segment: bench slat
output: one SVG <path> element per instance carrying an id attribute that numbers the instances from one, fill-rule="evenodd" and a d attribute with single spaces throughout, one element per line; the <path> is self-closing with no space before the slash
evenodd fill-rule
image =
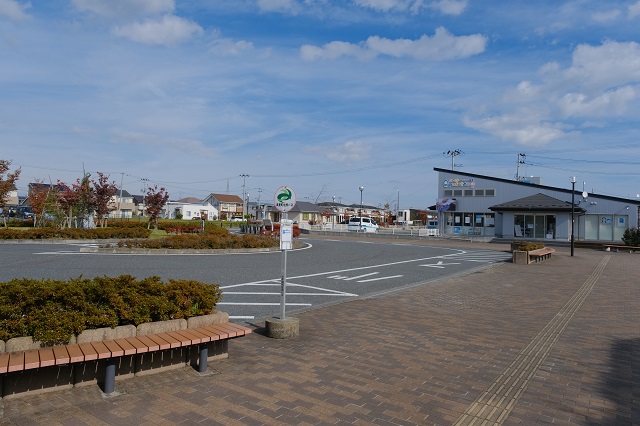
<path id="1" fill-rule="evenodd" d="M 24 370 L 24 351 L 15 352 L 9 353 L 8 372 L 20 371 Z"/>
<path id="2" fill-rule="evenodd" d="M 198 328 L 190 329 L 206 336 L 207 340 L 205 342 L 213 341 L 222 339 L 221 338 L 220 334 L 218 331 L 210 330 L 205 327 L 200 327 Z"/>
<path id="3" fill-rule="evenodd" d="M 41 367 L 44 367 L 51 366 L 55 365 L 55 358 L 52 347 L 45 347 L 39 349 L 39 354 Z"/>
<path id="4" fill-rule="evenodd" d="M 84 355 L 78 344 L 68 344 L 67 347 L 67 351 L 69 355 L 70 359 L 70 363 L 72 363 L 83 362 L 85 359 Z"/>
<path id="5" fill-rule="evenodd" d="M 98 360 L 99 359 L 103 359 L 111 357 L 111 352 L 103 342 L 97 341 L 96 342 L 92 342 L 90 343 L 93 347 L 96 352 Z"/>
<path id="6" fill-rule="evenodd" d="M 24 352 L 25 358 L 25 364 L 24 366 L 25 370 L 30 369 L 39 368 L 40 366 L 40 360 L 39 353 L 38 349 L 33 349 L 31 350 L 27 350 Z"/>
<path id="7" fill-rule="evenodd" d="M 218 329 L 213 326 L 206 326 L 199 329 L 202 332 L 207 334 L 211 339 L 211 341 L 214 341 L 229 338 L 228 334 Z"/>
<path id="8" fill-rule="evenodd" d="M 156 342 L 147 336 L 136 336 L 137 339 L 148 347 L 148 351 L 156 351 L 160 350 L 160 344 Z"/>
<path id="9" fill-rule="evenodd" d="M 238 335 L 238 331 L 228 325 L 228 323 L 224 323 L 226 324 L 218 324 L 214 326 L 216 328 L 223 331 L 228 334 L 228 337 L 231 338 L 235 337 Z"/>
<path id="10" fill-rule="evenodd" d="M 115 341 L 111 340 L 107 340 L 102 342 L 107 348 L 111 353 L 111 357 L 120 357 L 124 355 L 124 351 Z"/>
<path id="11" fill-rule="evenodd" d="M 0 374 L 3 374 L 8 372 L 9 358 L 10 358 L 9 353 L 0 353 Z"/>
<path id="12" fill-rule="evenodd" d="M 120 339 L 115 339 L 114 341 L 117 345 L 123 349 L 125 357 L 127 355 L 133 355 L 137 353 L 136 348 L 129 342 L 126 339 L 122 338 L 118 338 Z"/>
<path id="13" fill-rule="evenodd" d="M 145 353 L 149 351 L 149 347 L 142 342 L 142 341 L 135 337 L 129 337 L 124 339 L 125 340 L 135 348 L 137 354 L 141 353 Z"/>
<path id="14" fill-rule="evenodd" d="M 176 348 L 182 346 L 182 344 L 180 340 L 172 336 L 167 332 L 163 333 L 159 333 L 154 336 L 156 336 L 168 342 L 170 346 L 170 348 Z"/>
<path id="15" fill-rule="evenodd" d="M 193 339 L 188 333 L 184 333 L 187 331 L 185 330 L 178 330 L 176 331 L 168 332 L 169 335 L 177 339 L 181 344 L 181 346 L 188 346 L 194 344 Z"/>
<path id="16" fill-rule="evenodd" d="M 163 350 L 171 348 L 171 344 L 164 339 L 158 335 L 157 334 L 155 335 L 151 335 L 143 336 L 149 339 L 156 344 L 159 348 L 159 350 Z"/>
<path id="17" fill-rule="evenodd" d="M 192 345 L 193 344 L 198 344 L 202 343 L 202 341 L 203 335 L 201 334 L 196 333 L 188 329 L 186 330 L 181 330 L 176 333 L 178 333 L 184 336 L 189 339 L 190 339 Z"/>
<path id="18" fill-rule="evenodd" d="M 249 334 L 253 331 L 250 328 L 233 323 L 228 323 L 228 325 L 234 328 L 240 332 L 242 333 L 239 335 L 244 335 Z"/>
<path id="19" fill-rule="evenodd" d="M 69 363 L 70 362 L 70 358 L 65 346 L 63 345 L 55 345 L 52 347 L 56 363 L 56 365 L 60 365 Z"/>
<path id="20" fill-rule="evenodd" d="M 85 361 L 97 360 L 98 358 L 98 354 L 94 347 L 90 343 L 86 342 L 88 343 L 82 343 L 78 344 L 78 345 L 82 352 L 85 358 Z"/>

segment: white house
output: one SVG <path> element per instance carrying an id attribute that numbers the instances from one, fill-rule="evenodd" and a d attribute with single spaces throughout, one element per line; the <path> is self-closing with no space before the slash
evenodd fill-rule
<path id="1" fill-rule="evenodd" d="M 169 201 L 165 206 L 160 216 L 167 219 L 175 219 L 179 217 L 185 220 L 201 219 L 203 217 L 207 220 L 217 220 L 219 216 L 219 213 L 217 209 L 207 202 L 193 198 L 187 198 L 175 201 Z"/>

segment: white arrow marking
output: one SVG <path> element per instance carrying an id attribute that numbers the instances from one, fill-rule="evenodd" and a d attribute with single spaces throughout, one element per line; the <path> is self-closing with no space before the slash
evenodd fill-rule
<path id="1" fill-rule="evenodd" d="M 447 265 L 456 265 L 461 263 L 446 263 L 446 264 L 441 261 L 438 261 L 437 264 L 431 264 L 419 265 L 421 266 L 437 268 L 442 268 L 442 269 Z"/>

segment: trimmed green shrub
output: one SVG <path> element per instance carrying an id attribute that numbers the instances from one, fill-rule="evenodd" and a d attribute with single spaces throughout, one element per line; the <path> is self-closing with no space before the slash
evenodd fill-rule
<path id="1" fill-rule="evenodd" d="M 79 333 L 86 329 L 127 325 L 138 325 L 142 323 L 189 317 L 212 313 L 222 296 L 218 285 L 189 280 L 170 280 L 166 285 L 159 277 L 153 276 L 139 280 L 129 274 L 116 277 L 97 277 L 93 279 L 78 278 L 67 281 L 54 280 L 16 279 L 0 284 L 0 339 L 5 340 L 15 337 L 30 336 L 48 345 L 68 342 L 71 335 Z"/>
<path id="2" fill-rule="evenodd" d="M 97 228 L 91 229 L 69 228 L 64 229 L 50 228 L 33 228 L 24 230 L 12 229 L 0 229 L 0 239 L 95 239 L 108 239 L 131 238 L 148 238 L 152 232 L 144 228 Z"/>
<path id="3" fill-rule="evenodd" d="M 118 241 L 118 247 L 135 248 L 160 249 L 231 249 L 254 248 L 264 248 L 279 247 L 279 242 L 273 238 L 265 235 L 246 234 L 241 236 L 228 233 L 225 229 L 225 233 L 186 234 L 170 235 L 161 239 L 137 239 Z"/>
<path id="4" fill-rule="evenodd" d="M 630 246 L 639 247 L 640 245 L 640 228 L 633 228 L 625 230 L 622 239 L 625 245 Z"/>

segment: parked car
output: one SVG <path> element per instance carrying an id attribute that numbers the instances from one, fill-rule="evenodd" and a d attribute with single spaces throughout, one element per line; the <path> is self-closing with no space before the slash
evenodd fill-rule
<path id="1" fill-rule="evenodd" d="M 350 217 L 348 225 L 348 231 L 372 232 L 376 233 L 379 227 L 377 223 L 374 219 L 367 217 Z"/>
<path id="2" fill-rule="evenodd" d="M 229 222 L 243 222 L 246 220 L 240 216 L 232 216 L 229 220 Z"/>
<path id="3" fill-rule="evenodd" d="M 32 219 L 36 216 L 32 209 L 28 206 L 19 206 L 17 207 L 16 208 L 16 216 L 17 218 L 26 219 Z"/>

